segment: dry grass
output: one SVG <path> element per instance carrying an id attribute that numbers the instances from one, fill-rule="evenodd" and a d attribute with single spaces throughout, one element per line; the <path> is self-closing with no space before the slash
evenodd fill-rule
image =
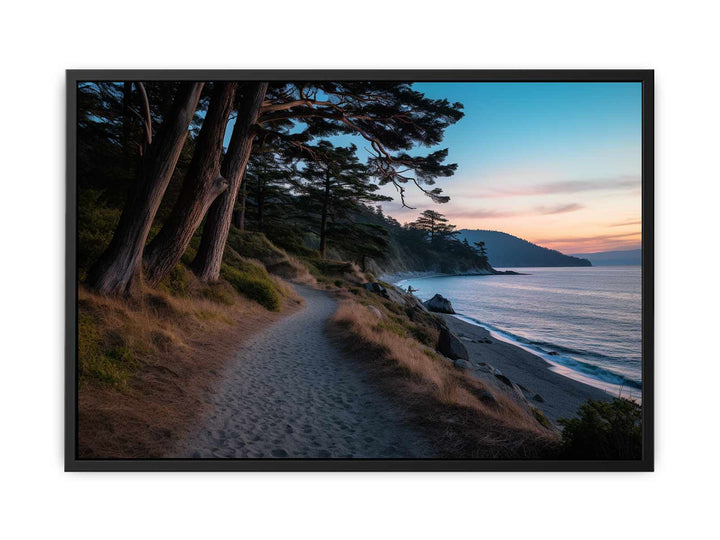
<path id="1" fill-rule="evenodd" d="M 366 306 L 355 300 L 346 299 L 341 302 L 331 322 L 331 331 L 376 375 L 378 380 L 414 413 L 416 418 L 437 440 L 437 447 L 450 458 L 527 458 L 547 456 L 557 443 L 556 434 L 542 426 L 531 409 L 524 406 L 502 391 L 485 385 L 480 381 L 455 368 L 431 349 L 409 335 L 406 329 L 412 323 L 383 305 Z"/>
<path id="2" fill-rule="evenodd" d="M 238 294 L 226 282 L 209 286 L 200 283 L 191 276 L 185 276 L 181 293 L 173 295 L 165 287 L 144 290 L 140 298 L 131 301 L 96 295 L 81 287 L 78 296 L 78 366 L 79 376 L 78 399 L 78 455 L 82 458 L 114 458 L 161 457 L 183 436 L 205 410 L 205 393 L 211 390 L 226 361 L 231 358 L 241 342 L 281 316 Z M 300 303 L 294 293 L 283 299 L 285 311 L 293 311 Z M 278 283 L 287 292 L 291 291 L 286 284 Z"/>

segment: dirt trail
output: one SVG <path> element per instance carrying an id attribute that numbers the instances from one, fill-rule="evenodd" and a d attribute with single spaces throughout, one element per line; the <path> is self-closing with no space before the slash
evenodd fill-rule
<path id="1" fill-rule="evenodd" d="M 326 321 L 335 311 L 337 302 L 323 292 L 304 287 L 296 287 L 306 303 L 303 309 L 274 324 L 253 338 L 240 350 L 228 368 L 216 393 L 208 397 L 215 409 L 192 438 L 185 442 L 175 457 L 276 458 L 424 458 L 437 457 L 431 445 L 405 418 L 402 409 L 383 394 L 368 378 L 358 361 L 342 353 L 326 334 Z"/>

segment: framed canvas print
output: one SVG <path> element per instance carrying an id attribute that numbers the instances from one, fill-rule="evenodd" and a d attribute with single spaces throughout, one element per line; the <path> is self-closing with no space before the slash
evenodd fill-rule
<path id="1" fill-rule="evenodd" d="M 67 72 L 67 261 L 66 470 L 418 470 L 649 471 L 653 463 L 653 71 L 165 71 L 100 70 Z"/>

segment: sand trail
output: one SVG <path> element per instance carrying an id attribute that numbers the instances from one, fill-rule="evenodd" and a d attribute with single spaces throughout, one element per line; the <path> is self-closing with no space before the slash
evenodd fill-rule
<path id="1" fill-rule="evenodd" d="M 298 286 L 297 290 L 305 300 L 304 309 L 282 319 L 248 341 L 228 367 L 218 389 L 207 397 L 213 409 L 192 437 L 182 445 L 175 457 L 214 458 L 427 458 L 437 456 L 431 445 L 418 430 L 409 423 L 401 407 L 384 395 L 369 378 L 356 359 L 347 357 L 326 334 L 326 323 L 337 307 L 337 301 L 321 291 Z"/>

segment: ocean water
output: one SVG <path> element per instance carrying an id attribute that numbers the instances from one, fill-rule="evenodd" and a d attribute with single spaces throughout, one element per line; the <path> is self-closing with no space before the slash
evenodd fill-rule
<path id="1" fill-rule="evenodd" d="M 516 344 L 550 362 L 554 371 L 603 389 L 612 394 L 641 399 L 642 387 L 641 266 L 624 266 L 620 267 L 557 268 L 531 268 L 513 269 L 526 275 L 429 277 L 405 279 L 395 284 L 406 289 L 409 285 L 418 290 L 415 295 L 424 301 L 438 293 L 449 299 L 461 319 L 487 328 L 497 338 Z"/>

